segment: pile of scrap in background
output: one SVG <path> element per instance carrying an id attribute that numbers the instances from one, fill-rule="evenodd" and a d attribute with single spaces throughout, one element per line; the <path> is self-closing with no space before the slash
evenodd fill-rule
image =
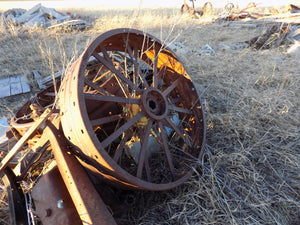
<path id="1" fill-rule="evenodd" d="M 269 22 L 283 22 L 300 24 L 300 7 L 297 6 L 292 4 L 288 4 L 285 8 L 286 8 L 286 14 L 279 15 L 278 11 L 274 9 L 272 9 L 276 11 L 276 13 L 269 14 L 271 13 L 258 13 L 257 10 L 256 6 L 258 6 L 253 2 L 252 2 L 247 5 L 247 7 L 241 10 L 237 5 L 236 7 L 233 3 L 229 3 L 225 5 L 224 12 L 218 19 L 219 20 L 232 21 L 236 20 L 249 19 L 261 19 L 265 20 Z"/>
<path id="2" fill-rule="evenodd" d="M 31 27 L 54 28 L 60 28 L 66 30 L 82 30 L 92 25 L 88 22 L 80 19 L 75 19 L 70 15 L 65 15 L 59 12 L 52 8 L 48 8 L 41 5 L 42 4 L 38 4 L 27 11 L 23 9 L 11 9 L 3 13 L 4 18 L 8 21 L 15 25 L 21 25 L 27 27 Z"/>

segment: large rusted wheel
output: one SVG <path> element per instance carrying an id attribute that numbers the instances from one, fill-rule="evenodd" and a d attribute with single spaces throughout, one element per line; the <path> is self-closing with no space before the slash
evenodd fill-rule
<path id="1" fill-rule="evenodd" d="M 91 43 L 80 57 L 67 72 L 61 87 L 61 92 L 59 98 L 59 105 L 61 112 L 62 127 L 67 138 L 75 147 L 77 155 L 81 162 L 88 170 L 100 175 L 117 184 L 135 188 L 150 190 L 164 190 L 173 188 L 187 180 L 190 176 L 196 163 L 203 153 L 205 134 L 205 124 L 202 106 L 196 88 L 186 70 L 178 58 L 156 38 L 141 31 L 130 29 L 115 29 L 101 35 Z"/>

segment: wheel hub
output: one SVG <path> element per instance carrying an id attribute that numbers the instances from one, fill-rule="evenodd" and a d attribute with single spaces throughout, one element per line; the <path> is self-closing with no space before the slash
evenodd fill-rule
<path id="1" fill-rule="evenodd" d="M 148 116 L 155 120 L 162 120 L 167 114 L 167 101 L 165 97 L 161 91 L 157 89 L 153 88 L 149 88 L 143 93 L 142 98 L 142 105 L 144 109 Z"/>

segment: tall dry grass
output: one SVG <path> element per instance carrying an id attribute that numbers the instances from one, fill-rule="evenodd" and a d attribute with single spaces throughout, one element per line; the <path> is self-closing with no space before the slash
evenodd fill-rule
<path id="1" fill-rule="evenodd" d="M 197 65 L 204 71 L 194 78 L 200 90 L 204 91 L 202 96 L 207 114 L 207 125 L 208 129 L 206 150 L 203 160 L 199 162 L 199 167 L 196 171 L 193 179 L 166 198 L 163 202 L 146 211 L 138 223 L 143 224 L 289 224 L 297 225 L 300 221 L 300 184 L 300 153 L 300 125 L 299 102 L 300 84 L 299 71 L 295 68 L 299 67 L 299 60 L 282 55 L 284 62 L 277 62 L 273 55 L 281 55 L 281 51 L 271 50 L 268 52 L 248 52 L 244 55 L 240 53 L 222 53 L 209 60 L 205 59 Z M 196 72 L 198 66 L 194 65 L 192 69 Z"/>
<path id="2" fill-rule="evenodd" d="M 205 107 L 207 122 L 207 141 L 204 158 L 200 160 L 193 176 L 187 183 L 173 190 L 155 193 L 151 192 L 135 192 L 137 199 L 136 204 L 118 220 L 124 224 L 270 224 L 295 225 L 300 223 L 300 100 L 300 65 L 299 56 L 290 56 L 286 54 L 286 46 L 274 49 L 257 51 L 249 49 L 228 50 L 221 48 L 220 44 L 237 44 L 262 33 L 262 30 L 248 27 L 236 27 L 221 23 L 204 25 L 195 20 L 179 16 L 178 11 L 169 10 L 127 11 L 81 11 L 76 14 L 89 15 L 95 23 L 92 29 L 82 32 L 63 33 L 57 30 L 47 31 L 38 29 L 25 31 L 21 28 L 16 32 L 10 28 L 1 28 L 0 48 L 3 53 L 0 58 L 1 71 L 0 76 L 12 75 L 31 71 L 37 69 L 45 76 L 51 74 L 51 70 L 62 69 L 82 52 L 91 40 L 104 31 L 119 27 L 131 27 L 149 32 L 167 43 L 178 41 L 187 46 L 184 51 L 177 52 L 185 63 L 198 88 Z M 216 50 L 216 55 L 200 55 L 198 51 L 206 43 Z M 12 108 L 17 107 L 12 99 L 1 100 L 1 104 Z M 1 206 L 1 215 L 7 213 L 7 204 L 4 200 Z M 8 112 L 3 110 L 2 115 Z"/>

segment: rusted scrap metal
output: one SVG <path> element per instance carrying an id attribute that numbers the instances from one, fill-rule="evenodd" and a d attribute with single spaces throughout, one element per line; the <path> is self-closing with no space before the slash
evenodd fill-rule
<path id="1" fill-rule="evenodd" d="M 290 27 L 286 25 L 285 26 L 273 25 L 272 27 L 268 29 L 261 35 L 255 37 L 246 42 L 250 47 L 258 50 L 261 49 L 268 49 L 272 47 L 277 47 L 288 42 L 288 41 L 287 37 L 290 31 Z"/>
<path id="2" fill-rule="evenodd" d="M 184 0 L 184 4 L 181 7 L 181 14 L 185 13 L 190 15 L 196 18 L 200 18 L 201 16 L 205 16 L 212 15 L 213 11 L 212 3 L 210 2 L 206 2 L 203 6 L 201 10 L 196 10 L 195 8 L 194 1 L 197 1 L 195 0 L 190 0 L 192 3 L 192 7 L 189 6 L 186 2 L 186 0 Z"/>
<path id="3" fill-rule="evenodd" d="M 203 16 L 209 16 L 213 15 L 213 7 L 211 2 L 206 2 L 203 6 L 202 8 Z"/>
<path id="4" fill-rule="evenodd" d="M 21 205 L 25 211 L 29 221 L 38 216 L 43 224 L 115 224 L 114 219 L 107 207 L 108 201 L 100 196 L 97 186 L 100 180 L 119 188 L 159 191 L 173 188 L 181 184 L 190 177 L 199 159 L 203 155 L 206 131 L 203 110 L 196 87 L 180 60 L 171 50 L 154 37 L 139 30 L 127 29 L 115 29 L 102 34 L 92 42 L 78 59 L 66 72 L 64 80 L 46 89 L 24 104 L 10 123 L 11 127 L 10 132 L 21 138 L 1 162 L 0 172 L 9 173 L 11 178 L 7 184 L 8 188 L 15 183 L 16 177 L 23 183 L 19 189 L 33 197 L 27 195 Z M 19 151 L 25 154 L 19 158 L 19 163 L 9 172 L 8 165 Z M 51 191 L 55 185 L 59 185 L 58 192 L 52 195 L 42 196 L 43 191 Z M 15 214 L 16 209 L 11 213 L 13 222 L 25 219 Z M 29 201 L 37 201 L 38 210 L 33 211 Z M 56 166 L 62 178 L 56 179 L 53 174 Z M 51 162 L 47 168 L 43 169 L 46 162 Z M 12 205 L 16 202 L 16 198 L 12 197 Z M 134 202 L 134 198 L 130 198 L 129 202 Z M 60 196 L 66 196 L 66 201 Z M 45 173 L 40 173 L 41 168 Z M 39 172 L 39 176 L 33 176 Z M 75 216 L 71 217 L 73 211 Z"/>
<path id="5" fill-rule="evenodd" d="M 249 2 L 245 8 L 241 9 L 237 6 L 236 6 L 232 3 L 227 3 L 224 8 L 225 12 L 225 14 L 221 16 L 220 20 L 225 20 L 230 21 L 243 19 L 248 18 L 254 19 L 259 18 L 263 16 L 267 16 L 271 14 L 266 14 L 258 13 L 256 9 L 257 6 L 258 5 L 253 2 Z"/>
<path id="6" fill-rule="evenodd" d="M 203 145 L 205 132 L 202 107 L 193 82 L 180 61 L 169 49 L 164 47 L 157 39 L 150 35 L 145 36 L 142 32 L 136 30 L 116 29 L 102 35 L 93 42 L 65 75 L 66 79 L 74 81 L 63 83 L 60 94 L 60 104 L 62 123 L 65 135 L 73 145 L 78 147 L 79 155 L 87 169 L 96 168 L 95 172 L 113 182 L 135 188 L 151 190 L 165 190 L 177 186 L 189 177 L 191 171 L 189 167 L 193 161 L 193 157 L 197 158 L 203 154 Z M 130 162 L 125 150 L 134 143 L 139 143 L 141 147 L 138 154 L 138 163 L 132 163 L 130 169 L 126 166 Z M 157 152 L 147 156 L 147 142 L 153 137 L 160 147 Z M 156 157 L 161 158 L 161 165 L 156 165 Z M 95 65 L 89 65 L 89 60 L 93 58 Z M 94 73 L 94 67 L 98 68 L 98 74 Z M 132 66 L 123 63 L 128 60 Z M 76 117 L 77 123 L 72 122 Z M 117 178 L 112 180 L 111 176 Z"/>
<path id="7" fill-rule="evenodd" d="M 73 201 L 73 203 L 80 217 L 80 221 L 84 224 L 106 224 L 112 225 L 116 224 L 112 216 L 108 210 L 106 206 L 100 197 L 92 183 L 84 170 L 76 159 L 74 154 L 70 154 L 69 146 L 66 143 L 65 138 L 62 133 L 62 131 L 59 131 L 53 124 L 48 122 L 47 126 L 45 130 L 45 134 L 49 137 L 52 150 L 54 157 L 63 180 Z M 69 217 L 74 218 L 71 213 Z"/>
<path id="8" fill-rule="evenodd" d="M 300 24 L 300 22 L 299 18 L 300 12 L 299 7 L 296 6 L 291 4 L 287 5 L 286 8 L 287 12 L 291 13 L 278 15 L 279 14 L 278 10 L 272 9 L 274 13 L 261 13 L 257 12 L 256 7 L 258 6 L 254 3 L 252 2 L 247 5 L 247 7 L 241 10 L 240 10 L 238 6 L 236 6 L 232 3 L 227 3 L 224 9 L 224 14 L 217 20 L 224 20 L 228 21 L 239 20 L 247 18 L 252 19 L 260 19 L 264 21 L 265 22 L 277 22 L 295 24 Z"/>
<path id="9" fill-rule="evenodd" d="M 189 6 L 186 2 L 186 0 L 184 0 L 184 4 L 181 7 L 181 14 L 185 13 L 190 15 L 193 16 L 202 16 L 203 12 L 201 11 L 197 11 L 195 10 L 194 1 L 196 0 L 190 0 L 192 3 L 192 7 Z"/>
<path id="10" fill-rule="evenodd" d="M 31 191 L 32 200 L 34 201 L 36 209 L 36 214 L 39 215 L 39 218 L 42 224 L 71 224 L 77 225 L 82 224 L 80 220 L 79 216 L 74 206 L 71 198 L 67 188 L 66 187 L 56 166 L 51 166 L 45 173 L 38 181 Z"/>
<path id="11" fill-rule="evenodd" d="M 297 6 L 292 4 L 288 4 L 286 7 L 287 11 L 291 13 L 300 13 L 300 7 Z"/>
<path id="12" fill-rule="evenodd" d="M 51 114 L 53 110 L 47 109 L 41 116 L 38 120 L 38 121 L 33 124 L 29 129 L 15 145 L 10 151 L 2 160 L 0 164 L 0 175 L 2 174 L 5 168 L 6 168 L 10 161 L 12 161 L 16 154 L 21 151 L 23 147 L 29 139 L 33 137 L 37 131 L 45 122 Z"/>

